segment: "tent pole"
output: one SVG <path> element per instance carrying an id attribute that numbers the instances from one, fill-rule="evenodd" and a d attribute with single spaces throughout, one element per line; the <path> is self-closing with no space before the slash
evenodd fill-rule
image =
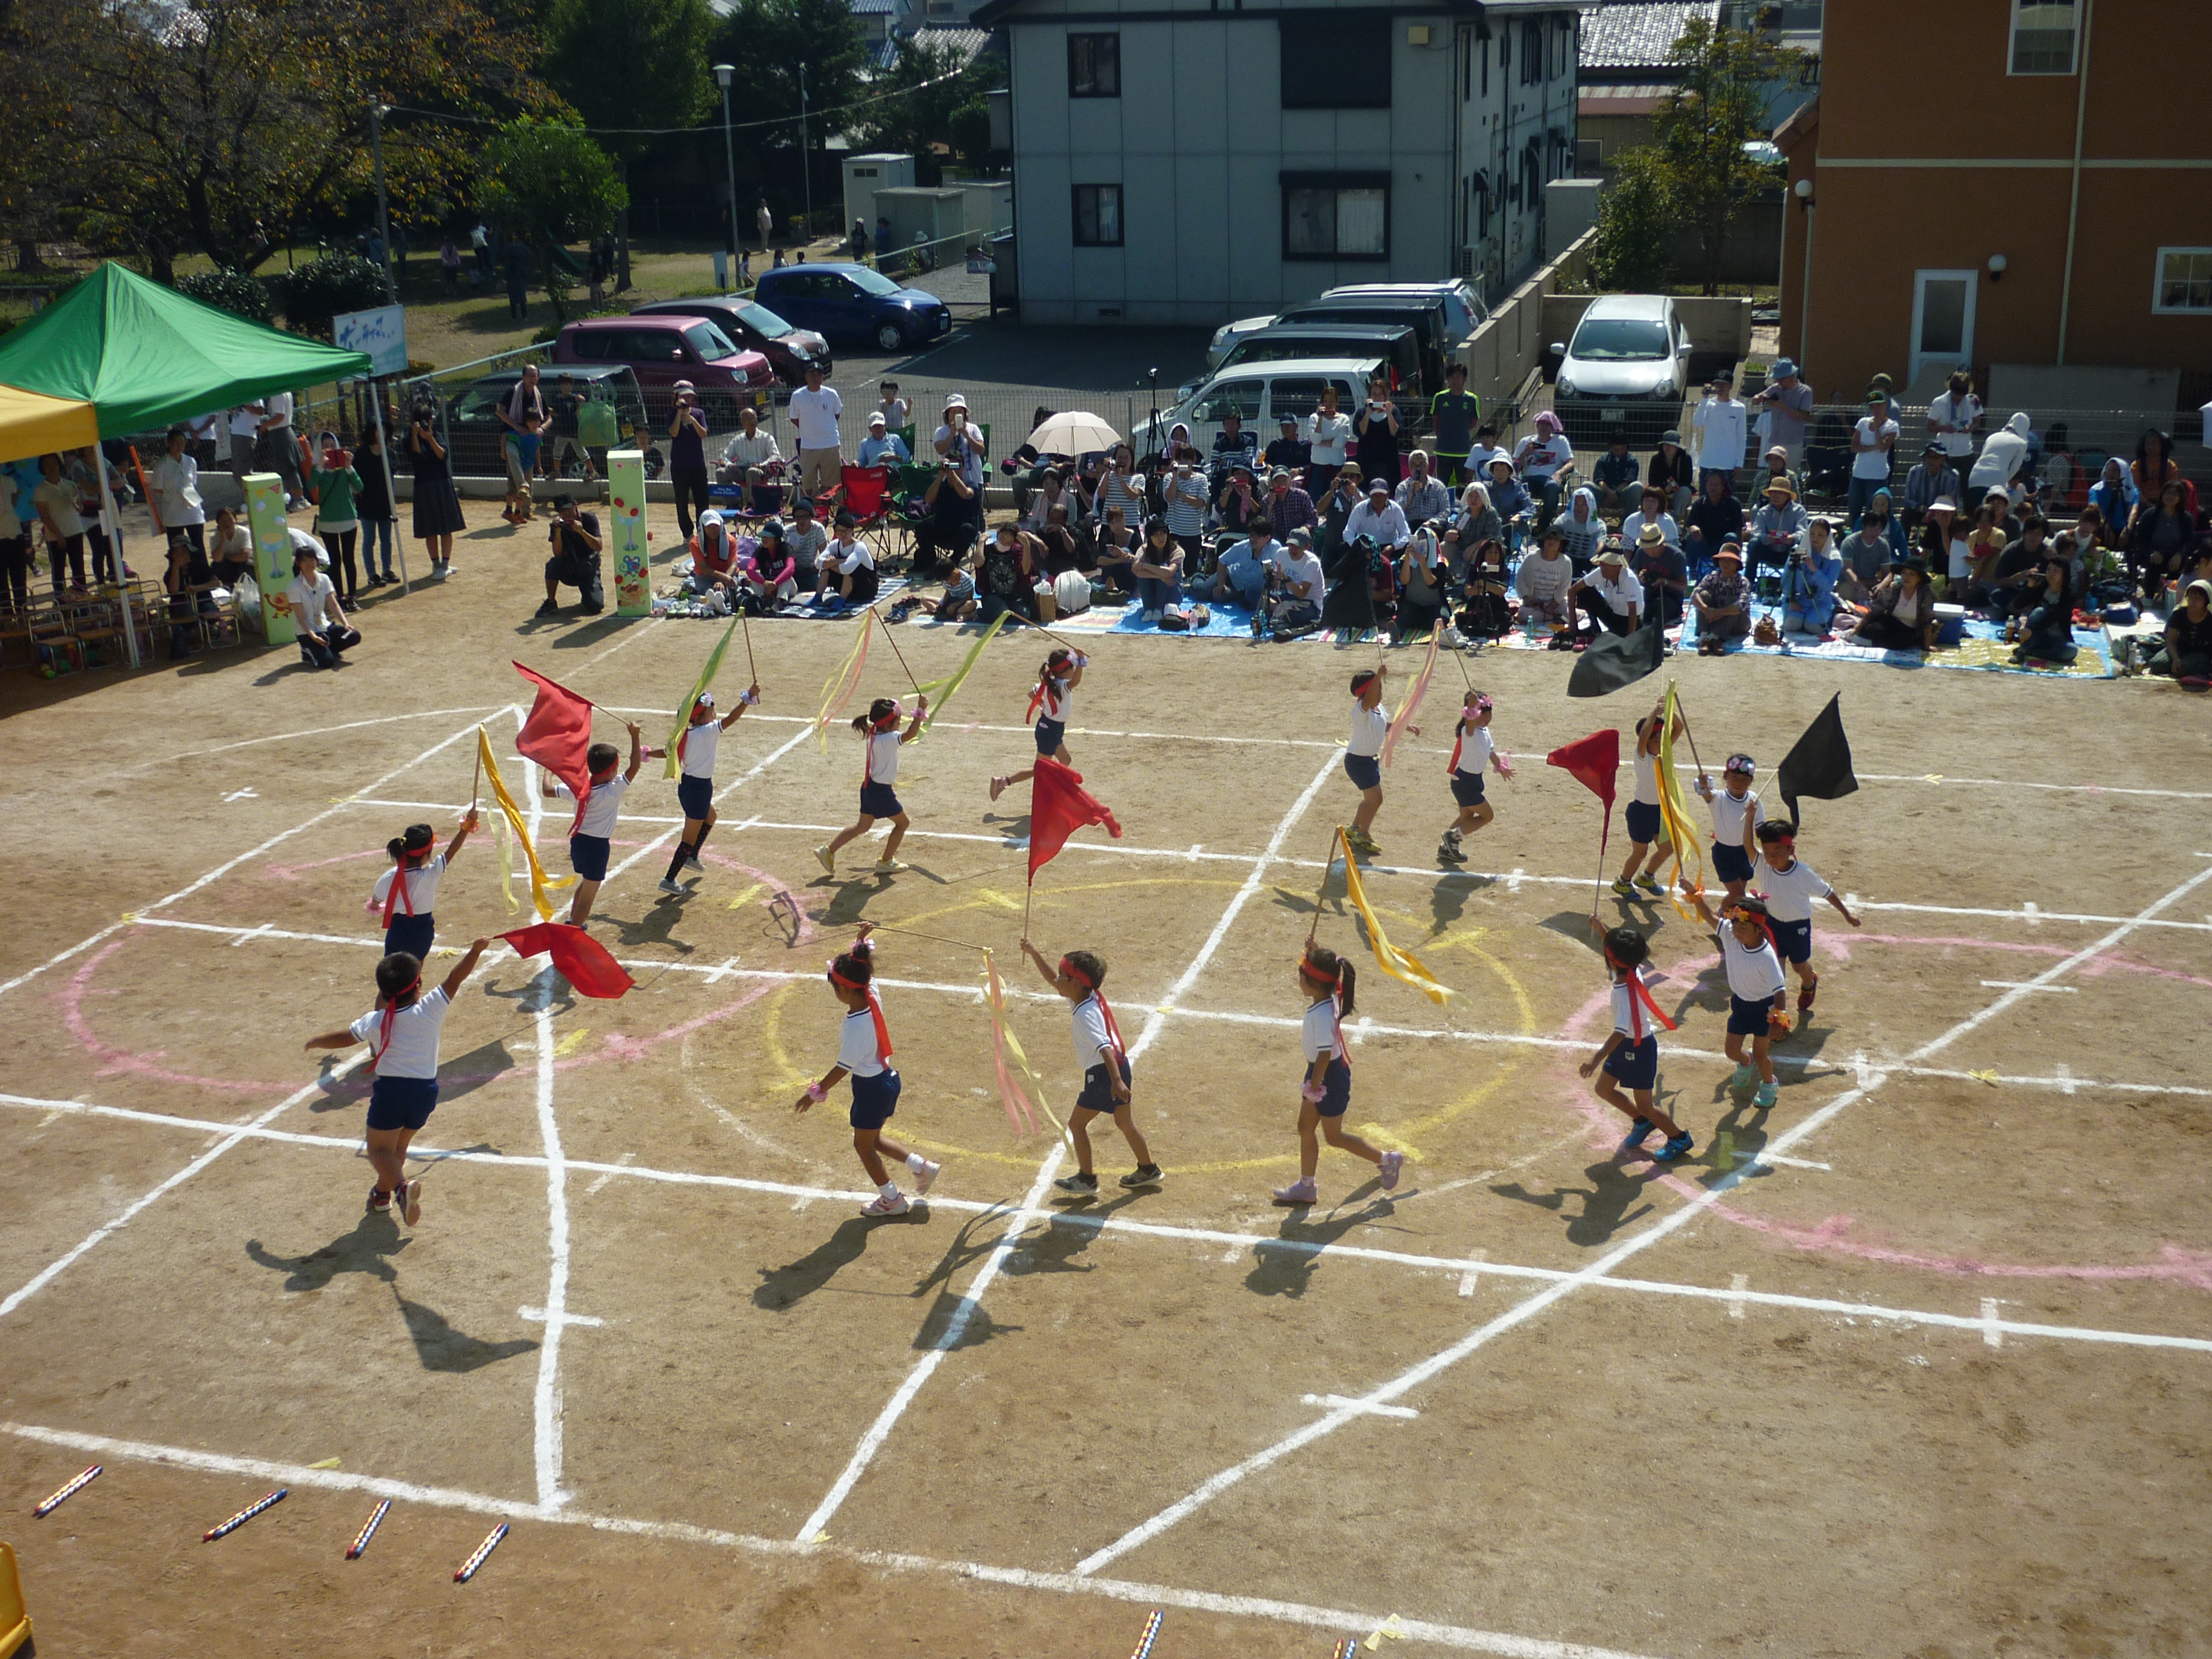
<path id="1" fill-rule="evenodd" d="M 106 457 L 96 441 L 94 448 L 101 488 L 104 528 L 109 538 L 115 573 L 122 600 L 124 630 L 128 663 L 134 671 L 143 665 L 137 639 L 131 582 L 125 557 L 119 519 L 112 494 Z"/>
<path id="2" fill-rule="evenodd" d="M 384 472 L 386 504 L 392 513 L 392 536 L 398 552 L 402 577 L 403 595 L 411 594 L 404 550 L 404 537 L 401 534 L 392 472 L 388 436 L 383 418 L 381 391 L 373 376 L 367 381 L 370 404 L 380 441 L 380 459 Z"/>

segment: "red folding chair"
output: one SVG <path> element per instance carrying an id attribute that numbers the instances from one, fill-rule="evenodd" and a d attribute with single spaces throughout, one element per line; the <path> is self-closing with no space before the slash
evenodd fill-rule
<path id="1" fill-rule="evenodd" d="M 911 558 L 913 549 L 903 521 L 891 512 L 890 469 L 883 465 L 863 467 L 848 465 L 842 467 L 840 485 L 835 493 L 837 505 L 854 513 L 860 534 L 872 538 L 882 556 Z"/>

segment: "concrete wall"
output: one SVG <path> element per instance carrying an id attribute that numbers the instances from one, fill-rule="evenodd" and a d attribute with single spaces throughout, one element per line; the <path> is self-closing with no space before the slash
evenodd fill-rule
<path id="1" fill-rule="evenodd" d="M 1501 303 L 1457 355 L 1469 369 L 1468 387 L 1486 410 L 1513 397 L 1540 364 L 1543 352 L 1554 337 L 1546 333 L 1545 304 L 1563 281 L 1581 281 L 1595 236 L 1594 230 L 1578 240 L 1553 261 L 1538 270 Z"/>

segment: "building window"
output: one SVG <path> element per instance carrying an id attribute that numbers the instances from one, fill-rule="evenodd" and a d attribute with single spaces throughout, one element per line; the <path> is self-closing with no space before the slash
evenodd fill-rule
<path id="1" fill-rule="evenodd" d="M 1522 25 L 1519 80 L 1524 85 L 1535 84 L 1543 79 L 1544 35 L 1540 25 L 1533 21 Z"/>
<path id="2" fill-rule="evenodd" d="M 2154 298 L 2154 312 L 2164 313 L 2212 313 L 2212 248 L 2160 248 L 2157 257 L 2157 283 Z"/>
<path id="3" fill-rule="evenodd" d="M 2014 75 L 2069 76 L 2075 73 L 2078 15 L 2076 0 L 2012 0 L 2010 35 L 2008 45 L 2008 73 Z"/>
<path id="4" fill-rule="evenodd" d="M 1480 60 L 1480 94 L 1486 99 L 1490 91 L 1491 64 L 1490 55 L 1487 49 L 1487 37 L 1478 35 L 1474 49 L 1475 54 Z"/>
<path id="5" fill-rule="evenodd" d="M 1583 178 L 1595 177 L 1602 168 L 1602 141 L 1593 139 L 1577 139 L 1575 143 L 1575 172 L 1577 176 Z"/>
<path id="6" fill-rule="evenodd" d="M 1389 175 L 1386 173 L 1285 173 L 1281 175 L 1283 206 L 1283 257 L 1286 261 L 1304 260 L 1385 261 L 1389 258 Z"/>
<path id="7" fill-rule="evenodd" d="M 1390 15 L 1319 12 L 1280 18 L 1281 107 L 1290 109 L 1389 108 L 1392 100 L 1393 20 Z"/>
<path id="8" fill-rule="evenodd" d="M 1116 33 L 1071 33 L 1067 36 L 1069 97 L 1073 98 L 1118 98 L 1121 94 L 1119 67 L 1119 38 Z"/>
<path id="9" fill-rule="evenodd" d="M 1122 246 L 1121 187 L 1118 185 L 1078 185 L 1073 187 L 1073 245 L 1079 246 Z"/>

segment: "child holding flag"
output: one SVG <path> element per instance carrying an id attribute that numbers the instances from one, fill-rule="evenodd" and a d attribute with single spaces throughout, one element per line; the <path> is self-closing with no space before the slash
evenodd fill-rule
<path id="1" fill-rule="evenodd" d="M 1788 1030 L 1784 1004 L 1787 983 L 1769 927 L 1765 902 L 1754 896 L 1731 899 L 1720 907 L 1725 927 L 1707 902 L 1703 892 L 1685 876 L 1680 884 L 1705 921 L 1715 927 L 1720 943 L 1731 1003 L 1725 1046 L 1728 1057 L 1737 1063 L 1728 1086 L 1735 1089 L 1756 1077 L 1759 1085 L 1753 1097 L 1754 1109 L 1764 1111 L 1776 1103 L 1779 1093 L 1771 1055 L 1771 1030 L 1777 1021 Z"/>
<path id="2" fill-rule="evenodd" d="M 1107 1114 L 1129 1145 L 1138 1166 L 1118 1183 L 1127 1190 L 1159 1186 L 1164 1178 L 1133 1118 L 1131 1064 L 1111 1010 L 1102 994 L 1106 966 L 1096 954 L 1086 951 L 1070 951 L 1054 967 L 1025 935 L 1021 946 L 1052 988 L 1073 1004 L 1073 1036 L 1079 1065 L 1085 1067 L 1085 1082 L 1067 1124 L 1078 1159 L 1078 1173 L 1056 1180 L 1055 1187 L 1073 1194 L 1095 1195 L 1098 1189 L 1088 1127 L 1097 1115 Z"/>
<path id="3" fill-rule="evenodd" d="M 1494 810 L 1485 799 L 1484 774 L 1486 766 L 1493 766 L 1501 777 L 1511 778 L 1511 769 L 1502 752 L 1498 750 L 1489 732 L 1493 703 L 1486 695 L 1471 689 L 1467 691 L 1462 709 L 1455 727 L 1455 746 L 1448 767 L 1452 796 L 1460 809 L 1453 824 L 1444 831 L 1437 855 L 1442 862 L 1464 865 L 1463 836 L 1477 832 L 1494 817 Z"/>
<path id="4" fill-rule="evenodd" d="M 1795 969 L 1800 982 L 1796 1006 L 1801 1018 L 1812 1011 L 1820 977 L 1809 966 L 1812 936 L 1812 900 L 1825 897 L 1850 926 L 1859 928 L 1862 921 L 1811 866 L 1796 857 L 1794 826 L 1783 820 L 1770 820 L 1758 824 L 1756 834 L 1764 863 L 1758 875 L 1779 956 Z"/>
<path id="5" fill-rule="evenodd" d="M 678 797 L 684 817 L 684 827 L 665 875 L 659 884 L 660 892 L 680 896 L 684 892 L 675 879 L 686 861 L 700 866 L 699 851 L 719 817 L 714 804 L 714 770 L 720 735 L 761 698 L 757 681 L 740 696 L 731 712 L 718 721 L 714 715 L 715 703 L 712 690 L 701 690 L 694 700 L 687 728 L 678 738 L 674 753 L 680 767 Z M 669 752 L 665 749 L 646 749 L 646 757 L 662 758 Z"/>
<path id="6" fill-rule="evenodd" d="M 376 1006 L 345 1028 L 310 1038 L 306 1049 L 340 1049 L 359 1043 L 371 1044 L 374 1078 L 367 1119 L 367 1152 L 377 1176 L 367 1204 L 369 1212 L 387 1212 L 397 1200 L 406 1224 L 412 1226 L 420 1220 L 422 1182 L 405 1179 L 404 1168 L 409 1146 L 436 1107 L 439 1047 L 442 1024 L 452 1003 L 490 941 L 479 937 L 437 989 L 421 995 L 422 961 L 410 952 L 386 954 L 374 970 L 379 993 Z"/>
<path id="7" fill-rule="evenodd" d="M 1724 763 L 1723 788 L 1717 793 L 1708 775 L 1700 770 L 1695 786 L 1699 795 L 1711 804 L 1713 829 L 1712 854 L 1715 876 L 1723 883 L 1730 901 L 1741 901 L 1753 869 L 1754 825 L 1759 822 L 1759 797 L 1749 788 L 1755 771 L 1755 762 L 1747 753 L 1731 753 Z"/>
<path id="8" fill-rule="evenodd" d="M 428 823 L 416 823 L 386 844 L 395 867 L 379 877 L 366 907 L 370 911 L 382 910 L 386 955 L 404 952 L 427 961 L 434 939 L 434 903 L 436 889 L 445 871 L 479 820 L 471 808 L 442 854 L 431 855 L 434 833 Z"/>
<path id="9" fill-rule="evenodd" d="M 917 693 L 915 712 L 904 733 L 897 730 L 902 710 L 893 698 L 875 699 L 866 715 L 854 717 L 851 726 L 866 738 L 866 753 L 857 821 L 814 853 L 826 872 L 834 878 L 836 854 L 842 848 L 868 831 L 878 817 L 890 818 L 893 829 L 874 867 L 878 874 L 890 874 L 907 868 L 895 856 L 910 823 L 894 791 L 902 744 L 915 740 L 927 716 L 927 698 Z"/>
<path id="10" fill-rule="evenodd" d="M 612 831 L 617 821 L 623 794 L 639 774 L 645 754 L 641 727 L 635 722 L 625 722 L 630 738 L 630 754 L 627 769 L 617 775 L 618 751 L 611 744 L 597 743 L 588 748 L 589 788 L 569 838 L 569 856 L 577 883 L 568 916 L 569 925 L 580 928 L 587 923 L 597 891 L 607 875 Z M 543 793 L 549 798 L 576 799 L 568 787 L 546 771 Z"/>
<path id="11" fill-rule="evenodd" d="M 1611 885 L 1620 897 L 1633 897 L 1638 889 L 1655 897 L 1664 893 L 1655 872 L 1674 852 L 1664 826 L 1658 772 L 1662 739 L 1666 735 L 1662 701 L 1634 727 L 1637 740 L 1633 760 L 1635 781 L 1633 798 L 1626 809 L 1626 825 L 1632 842 L 1632 849 L 1620 877 Z M 1672 735 L 1680 737 L 1684 725 L 1678 714 L 1672 724 Z"/>
<path id="12" fill-rule="evenodd" d="M 1065 743 L 1066 726 L 1071 714 L 1073 692 L 1081 682 L 1089 658 L 1064 647 L 1054 649 L 1040 668 L 1038 682 L 1030 702 L 1028 714 L 1035 722 L 1036 754 L 1073 766 L 1073 758 Z M 1007 787 L 1032 778 L 1033 768 L 1011 775 L 993 777 L 990 785 L 990 799 L 995 802 Z"/>
<path id="13" fill-rule="evenodd" d="M 1604 1045 L 1577 1069 L 1585 1080 L 1597 1075 L 1595 1091 L 1601 1100 L 1632 1118 L 1632 1127 L 1619 1148 L 1623 1153 L 1638 1149 L 1655 1127 L 1665 1135 L 1664 1146 L 1651 1157 L 1657 1162 L 1674 1162 L 1692 1151 L 1692 1137 L 1655 1103 L 1659 1059 L 1656 1028 L 1674 1029 L 1674 1024 L 1657 1006 L 1639 972 L 1649 956 L 1649 941 L 1635 928 L 1620 925 L 1603 933 L 1602 950 L 1613 978 L 1611 998 L 1613 1027 Z"/>
<path id="14" fill-rule="evenodd" d="M 879 1194 L 860 1211 L 866 1218 L 907 1214 L 912 1205 L 889 1176 L 884 1157 L 902 1160 L 915 1178 L 915 1198 L 927 1194 L 941 1166 L 883 1136 L 882 1128 L 894 1114 L 902 1082 L 887 1064 L 894 1050 L 873 982 L 872 948 L 864 925 L 852 948 L 830 963 L 827 976 L 833 993 L 848 1011 L 842 1024 L 838 1060 L 819 1081 L 810 1085 L 793 1105 L 799 1115 L 823 1101 L 838 1081 L 849 1076 L 853 1091 L 849 1116 L 854 1146 Z"/>
<path id="15" fill-rule="evenodd" d="M 1391 714 L 1382 707 L 1385 668 L 1356 672 L 1349 684 L 1355 701 L 1344 766 L 1346 774 L 1361 792 L 1361 800 L 1352 823 L 1344 831 L 1346 843 L 1353 851 L 1372 856 L 1382 852 L 1370 831 L 1382 803 L 1381 754 L 1391 725 Z M 1418 737 L 1419 728 L 1409 726 L 1405 730 Z"/>
<path id="16" fill-rule="evenodd" d="M 1351 1071 L 1341 1030 L 1342 1018 L 1355 1010 L 1356 969 L 1331 950 L 1310 944 L 1300 959 L 1297 974 L 1300 994 L 1310 1000 L 1302 1026 L 1302 1043 L 1308 1066 L 1300 1089 L 1302 1103 L 1298 1122 L 1301 1176 L 1292 1185 L 1273 1191 L 1274 1203 L 1294 1206 L 1316 1203 L 1319 1139 L 1379 1166 L 1382 1189 L 1394 1190 L 1400 1177 L 1402 1153 L 1380 1151 L 1342 1127 L 1349 1101 Z"/>

